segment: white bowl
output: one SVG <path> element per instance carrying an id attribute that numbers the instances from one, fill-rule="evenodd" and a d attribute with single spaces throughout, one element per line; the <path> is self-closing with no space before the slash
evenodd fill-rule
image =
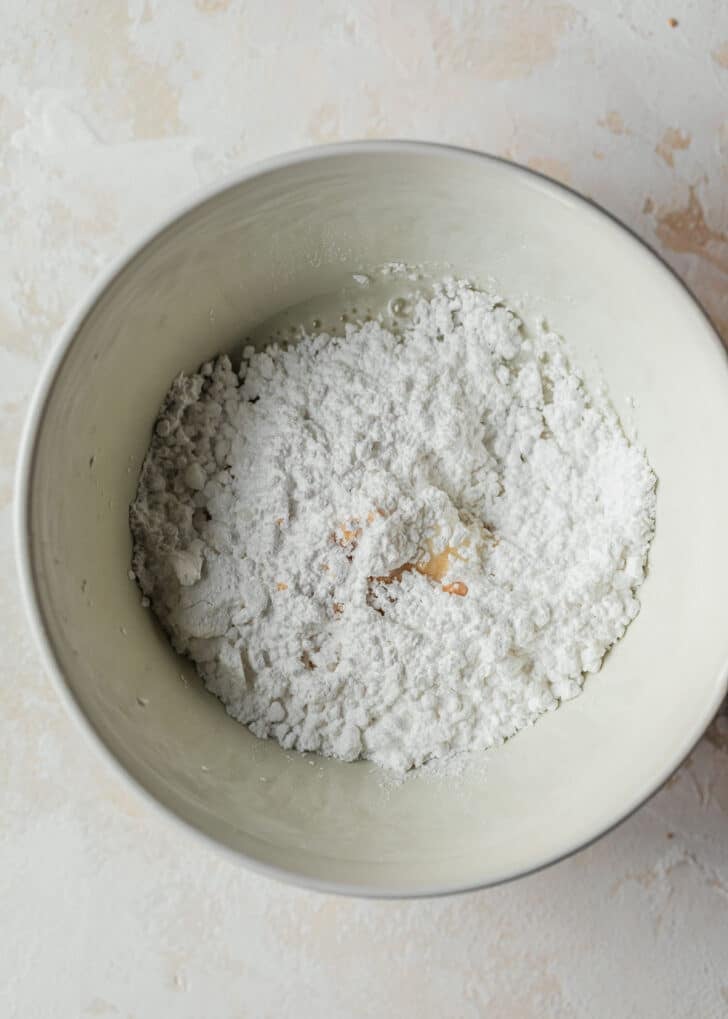
<path id="1" fill-rule="evenodd" d="M 253 867 L 312 887 L 355 894 L 400 896 L 444 893 L 502 882 L 548 864 L 585 845 L 629 814 L 661 785 L 697 741 L 725 695 L 727 670 L 728 507 L 728 370 L 725 352 L 701 309 L 674 275 L 632 234 L 587 201 L 539 175 L 481 154 L 417 143 L 366 143 L 309 150 L 261 164 L 166 221 L 112 267 L 71 320 L 45 372 L 28 421 L 20 463 L 17 537 L 25 602 L 45 662 L 73 714 L 135 783 L 168 812 Z M 582 362 L 603 372 L 618 410 L 633 420 L 659 478 L 657 527 L 640 615 L 581 696 L 488 755 L 487 767 L 458 779 L 419 779 L 388 789 L 376 768 L 288 753 L 249 734 L 196 681 L 192 667 L 173 653 L 127 575 L 131 550 L 127 511 L 159 404 L 174 375 L 233 345 L 256 324 L 305 299 L 336 291 L 352 274 L 387 261 L 446 261 L 475 280 L 496 279 L 506 298 L 523 300 L 526 313 L 543 312 Z"/>

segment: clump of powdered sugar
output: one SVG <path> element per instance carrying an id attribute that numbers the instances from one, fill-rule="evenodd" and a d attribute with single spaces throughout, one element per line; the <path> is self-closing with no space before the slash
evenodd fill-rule
<path id="1" fill-rule="evenodd" d="M 597 671 L 606 652 L 640 610 L 636 598 L 654 525 L 656 481 L 642 451 L 629 443 L 607 399 L 589 394 L 557 335 L 544 329 L 527 336 L 517 316 L 497 299 L 450 279 L 415 301 L 397 336 L 377 321 L 347 326 L 345 336 L 305 335 L 294 345 L 245 350 L 239 373 L 224 356 L 175 381 L 162 407 L 131 511 L 134 573 L 176 649 L 192 658 L 208 688 L 258 736 L 275 738 L 283 746 L 352 760 L 361 756 L 400 772 L 428 761 L 498 744 L 581 690 L 584 674 Z"/>

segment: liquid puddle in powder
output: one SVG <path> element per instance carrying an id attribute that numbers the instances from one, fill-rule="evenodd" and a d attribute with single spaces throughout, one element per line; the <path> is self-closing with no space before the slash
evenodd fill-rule
<path id="1" fill-rule="evenodd" d="M 400 581 L 405 573 L 415 571 L 440 585 L 445 593 L 462 597 L 468 595 L 468 587 L 462 580 L 442 583 L 450 568 L 450 559 L 465 560 L 457 547 L 448 546 L 440 552 L 434 554 L 430 548 L 428 558 L 402 564 L 385 575 L 368 577 L 370 583 L 379 582 L 386 585 Z M 332 536 L 334 541 L 351 553 L 355 550 L 358 539 L 362 534 L 359 518 L 354 517 L 339 525 L 338 532 Z M 366 523 L 370 524 L 374 522 L 376 515 L 385 516 L 385 512 L 380 507 L 376 507 L 376 513 L 371 511 L 367 514 Z M 351 554 L 346 557 L 351 561 Z M 335 610 L 337 615 L 341 610 Z"/>
<path id="2" fill-rule="evenodd" d="M 439 553 L 431 553 L 427 560 L 419 560 L 414 563 L 406 563 L 382 576 L 369 577 L 370 582 L 378 582 L 388 584 L 401 580 L 405 572 L 415 571 L 442 585 L 442 590 L 446 593 L 464 597 L 468 592 L 468 587 L 463 581 L 456 581 L 442 584 L 443 579 L 449 571 L 451 558 L 463 559 L 457 548 L 449 546 Z"/>

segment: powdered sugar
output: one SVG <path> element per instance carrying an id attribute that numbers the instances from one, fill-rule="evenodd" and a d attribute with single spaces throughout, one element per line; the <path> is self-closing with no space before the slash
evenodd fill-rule
<path id="1" fill-rule="evenodd" d="M 193 659 L 209 689 L 258 736 L 275 738 L 284 746 L 349 759 L 361 756 L 398 771 L 466 750 L 496 745 L 580 691 L 584 672 L 593 672 L 639 610 L 636 597 L 654 524 L 655 479 L 642 451 L 629 444 L 607 400 L 589 394 L 556 335 L 545 329 L 526 337 L 517 317 L 497 299 L 451 279 L 416 301 L 398 336 L 377 321 L 347 326 L 345 336 L 305 335 L 295 345 L 245 351 L 239 375 L 226 356 L 175 382 L 162 409 L 131 513 L 135 575 L 176 648 Z"/>

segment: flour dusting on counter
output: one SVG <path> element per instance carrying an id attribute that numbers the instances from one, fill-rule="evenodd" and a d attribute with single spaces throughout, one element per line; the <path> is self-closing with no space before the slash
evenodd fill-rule
<path id="1" fill-rule="evenodd" d="M 361 756 L 398 772 L 453 755 L 498 744 L 581 691 L 584 674 L 599 670 L 604 654 L 634 618 L 655 516 L 655 478 L 642 451 L 628 441 L 609 402 L 588 392 L 558 336 L 544 328 L 529 334 L 502 301 L 463 282 L 447 280 L 415 300 L 396 332 L 379 320 L 346 326 L 344 336 L 304 332 L 295 343 L 245 351 L 238 372 L 225 355 L 174 381 L 162 408 L 131 512 L 134 574 L 176 649 L 192 658 L 208 688 L 258 736 L 275 738 L 282 746 L 353 760 Z"/>

